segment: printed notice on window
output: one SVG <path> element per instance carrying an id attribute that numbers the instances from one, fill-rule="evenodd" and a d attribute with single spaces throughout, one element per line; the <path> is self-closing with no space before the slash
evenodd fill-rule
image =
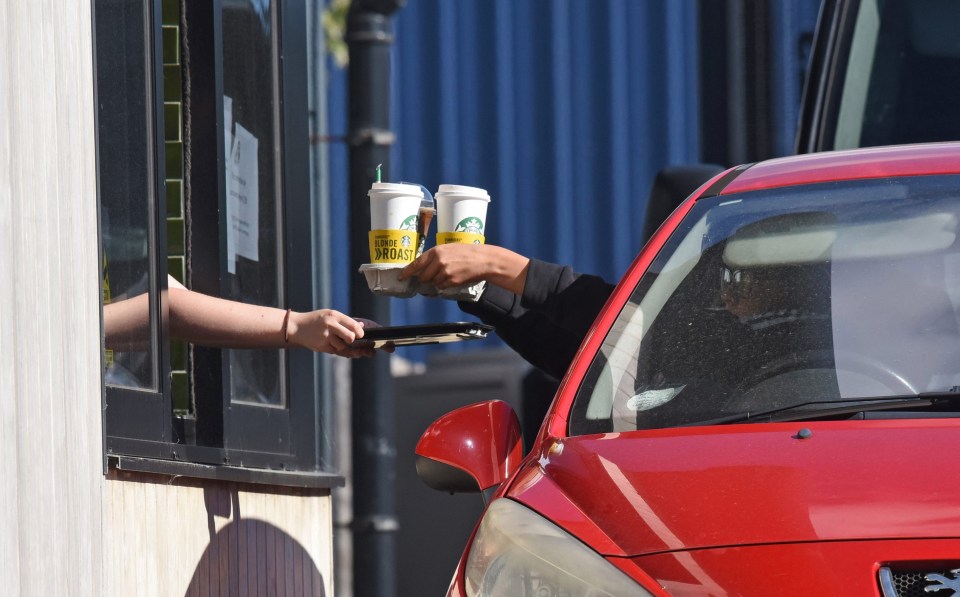
<path id="1" fill-rule="evenodd" d="M 232 98 L 228 96 L 224 96 L 223 100 L 224 116 L 224 138 L 225 142 L 224 149 L 228 156 L 232 154 L 233 140 L 233 130 L 232 107 Z"/>
<path id="2" fill-rule="evenodd" d="M 235 211 L 232 189 L 232 180 L 233 132 L 232 105 L 232 98 L 225 95 L 223 99 L 224 111 L 224 151 L 226 155 L 226 221 L 232 223 L 226 227 L 227 245 L 227 265 L 228 273 L 236 274 L 236 241 L 232 224 Z"/>
<path id="3" fill-rule="evenodd" d="M 258 247 L 259 235 L 259 204 L 258 163 L 257 159 L 258 139 L 238 123 L 235 123 L 232 150 L 230 154 L 227 185 L 228 249 L 228 271 L 235 273 L 231 268 L 236 269 L 234 255 L 241 256 L 253 261 L 259 261 Z"/>

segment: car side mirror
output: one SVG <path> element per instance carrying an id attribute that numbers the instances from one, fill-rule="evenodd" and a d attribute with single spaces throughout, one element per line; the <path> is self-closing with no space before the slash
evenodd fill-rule
<path id="1" fill-rule="evenodd" d="M 522 459 L 522 436 L 518 417 L 510 405 L 503 401 L 493 400 L 465 406 L 445 414 L 432 423 L 422 435 L 416 447 L 418 476 L 431 488 L 452 493 L 482 492 L 485 502 L 495 490 L 516 468 Z"/>

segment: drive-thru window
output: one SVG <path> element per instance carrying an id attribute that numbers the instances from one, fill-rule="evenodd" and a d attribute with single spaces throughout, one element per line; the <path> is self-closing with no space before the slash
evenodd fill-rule
<path id="1" fill-rule="evenodd" d="M 168 276 L 197 291 L 237 301 L 297 310 L 312 309 L 310 226 L 305 35 L 303 27 L 287 26 L 288 20 L 303 19 L 302 6 L 283 2 L 125 2 L 95 1 L 98 157 L 104 300 L 107 304 L 146 293 L 149 297 L 149 323 L 138 338 L 105 349 L 106 448 L 110 462 L 121 468 L 158 472 L 176 471 L 178 461 L 219 467 L 191 467 L 199 475 L 253 479 L 260 470 L 314 472 L 308 485 L 327 486 L 341 482 L 323 453 L 322 425 L 318 425 L 317 360 L 307 351 L 209 349 L 171 341 L 165 321 Z"/>

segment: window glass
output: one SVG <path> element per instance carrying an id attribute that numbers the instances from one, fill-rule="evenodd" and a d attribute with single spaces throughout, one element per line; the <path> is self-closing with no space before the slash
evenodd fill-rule
<path id="1" fill-rule="evenodd" d="M 282 253 L 281 180 L 278 156 L 280 146 L 278 117 L 279 109 L 276 37 L 276 8 L 270 0 L 228 0 L 222 5 L 224 103 L 227 205 L 225 297 L 240 301 L 273 306 L 283 306 Z M 285 405 L 284 355 L 275 350 L 232 350 L 228 353 L 230 394 L 232 401 L 278 406 Z"/>
<path id="2" fill-rule="evenodd" d="M 154 470 L 154 458 L 215 467 L 185 467 L 186 474 L 221 476 L 219 466 L 318 472 L 321 444 L 317 437 L 315 366 L 312 356 L 275 350 L 233 351 L 172 341 L 166 325 L 166 282 L 178 279 L 196 291 L 259 305 L 307 304 L 312 282 L 301 264 L 289 290 L 284 285 L 283 233 L 289 229 L 280 213 L 290 214 L 288 223 L 307 222 L 310 207 L 305 144 L 283 152 L 281 126 L 306 134 L 307 87 L 294 85 L 279 102 L 279 49 L 285 43 L 302 50 L 285 54 L 284 64 L 293 73 L 306 72 L 302 4 L 289 3 L 281 41 L 279 0 L 227 0 L 218 3 L 147 0 L 96 0 L 93 6 L 96 37 L 98 175 L 103 255 L 104 324 L 107 367 L 104 401 L 105 448 L 110 464 L 133 470 Z M 297 245 L 309 244 L 309 226 L 296 226 L 290 234 Z M 227 124 L 208 117 L 222 106 Z M 337 476 L 321 473 L 316 481 L 324 486 Z M 230 183 L 230 221 L 223 213 Z M 290 189 L 292 200 L 281 203 L 283 188 Z M 229 158 L 236 167 L 224 168 Z"/>
<path id="3" fill-rule="evenodd" d="M 579 391 L 571 418 L 571 434 L 678 426 L 794 406 L 818 408 L 817 403 L 843 399 L 884 397 L 953 390 L 960 386 L 960 208 L 957 189 L 960 178 L 953 176 L 818 185 L 785 191 L 745 193 L 742 198 L 718 197 L 699 201 L 643 278 L 608 334 Z"/>
<path id="4" fill-rule="evenodd" d="M 956 32 L 960 19 L 960 2 L 942 2 L 907 0 L 862 0 L 859 4 L 847 60 L 834 140 L 834 149 L 960 139 L 960 113 L 954 107 L 954 99 L 960 92 L 960 47 Z"/>
<path id="5" fill-rule="evenodd" d="M 144 4 L 139 2 L 97 2 L 96 59 L 98 72 L 123 73 L 117 85 L 98 85 L 98 155 L 100 174 L 100 210 L 103 256 L 103 283 L 106 361 L 106 384 L 141 389 L 157 389 L 157 319 L 151 213 L 154 205 L 152 153 L 143 149 L 153 147 L 152 113 L 154 101 L 145 65 L 149 64 L 147 26 Z M 132 22 L 140 26 L 127 27 Z"/>
<path id="6" fill-rule="evenodd" d="M 874 59 L 876 55 L 879 26 L 879 16 L 876 0 L 863 0 L 855 22 L 849 55 L 849 64 L 846 70 L 840 106 L 834 147 L 838 149 L 854 148 L 860 146 L 869 83 Z"/>

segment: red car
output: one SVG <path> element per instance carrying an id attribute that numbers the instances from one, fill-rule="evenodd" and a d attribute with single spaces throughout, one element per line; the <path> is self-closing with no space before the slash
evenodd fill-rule
<path id="1" fill-rule="evenodd" d="M 489 502 L 453 577 L 449 596 L 800 595 L 960 595 L 960 143 L 935 143 L 794 156 L 731 169 L 705 184 L 669 218 L 635 260 L 586 337 L 555 398 L 531 452 L 523 458 L 516 416 L 504 402 L 490 401 L 447 413 L 425 432 L 417 448 L 420 474 L 429 485 L 447 491 L 482 490 Z"/>

